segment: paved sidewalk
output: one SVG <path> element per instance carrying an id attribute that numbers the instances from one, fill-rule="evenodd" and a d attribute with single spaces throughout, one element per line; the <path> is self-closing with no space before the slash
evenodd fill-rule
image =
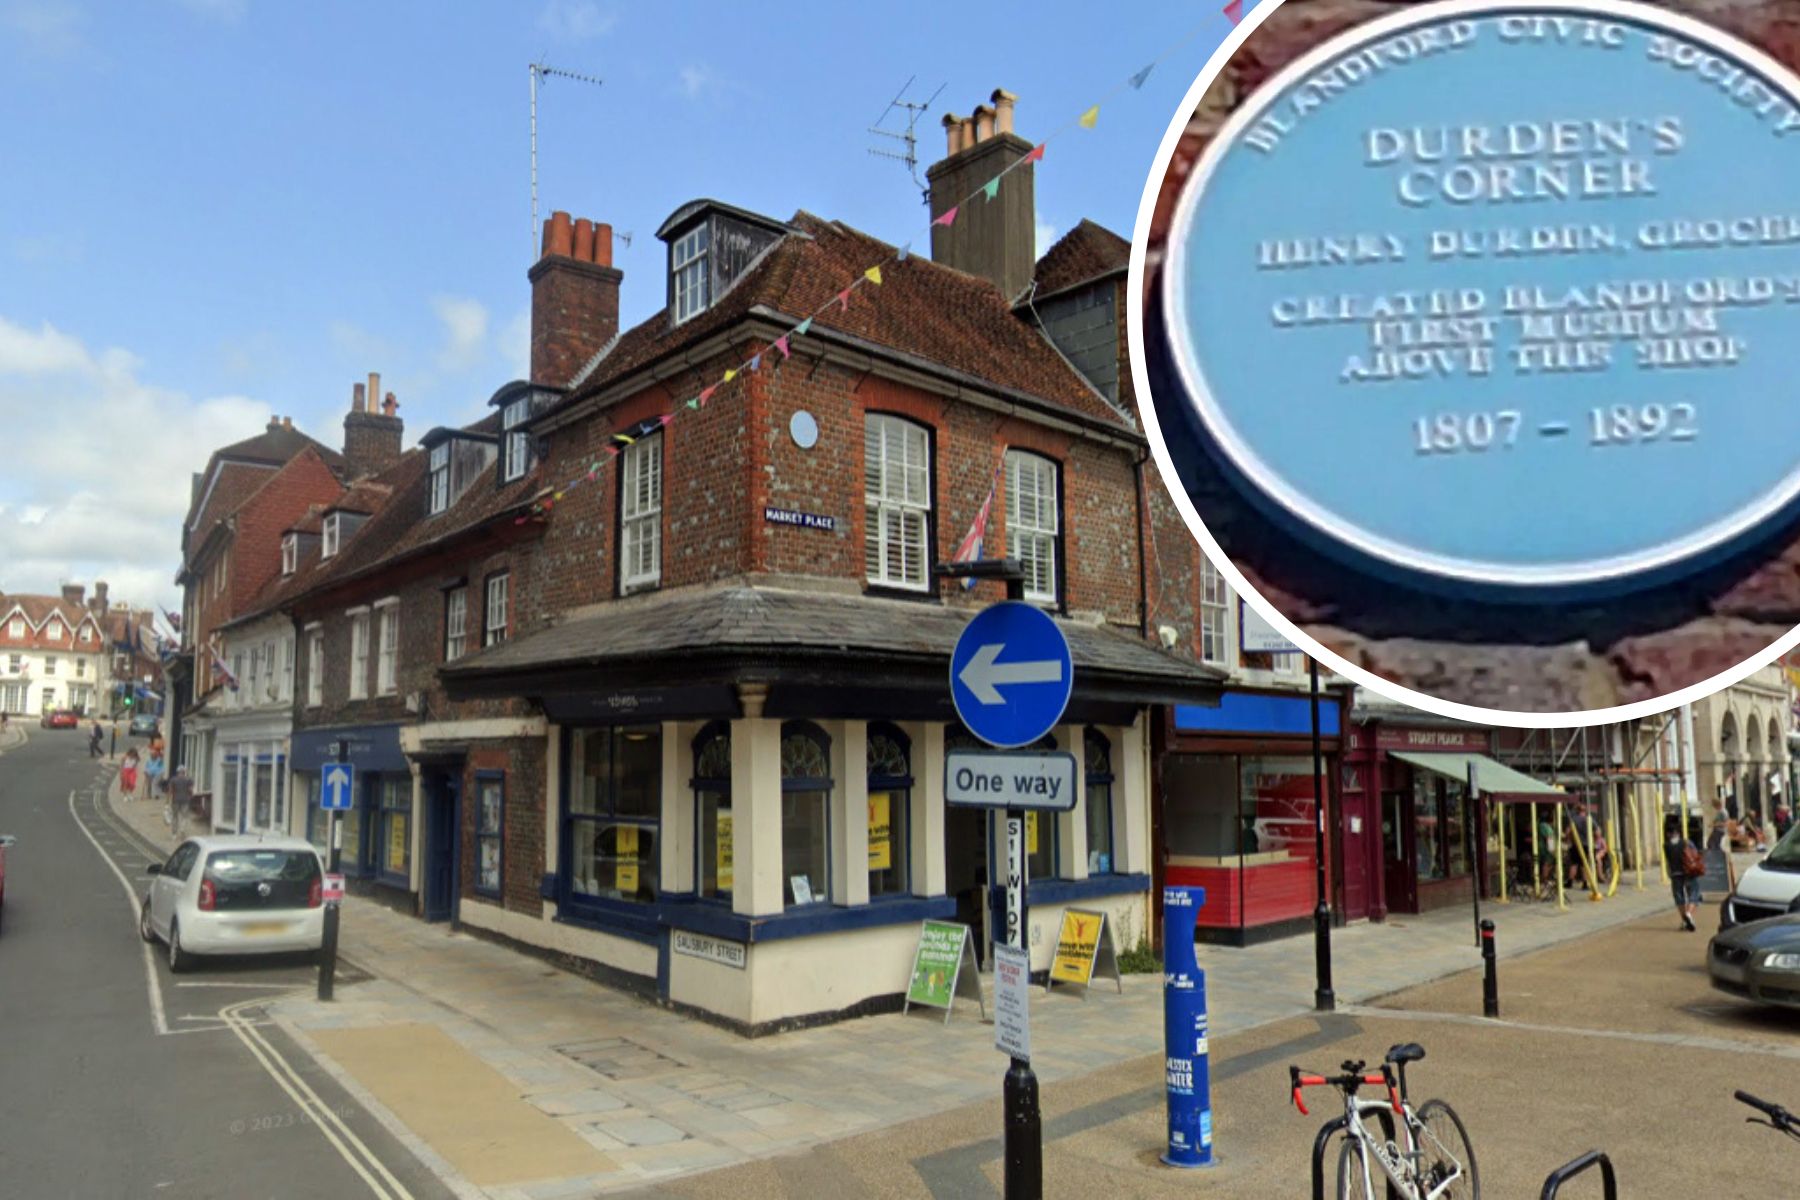
<path id="1" fill-rule="evenodd" d="M 886 1015 L 753 1040 L 672 1013 L 500 946 L 351 897 L 343 909 L 342 953 L 375 978 L 342 989 L 330 1005 L 299 994 L 271 1006 L 272 1015 L 462 1196 L 531 1200 L 605 1192 L 789 1151 L 995 1096 L 1002 1063 L 989 1025 L 962 1004 L 948 1025 L 939 1014 Z M 1127 976 L 1121 996 L 1106 982 L 1087 995 L 1038 993 L 1032 1011 L 1034 1067 L 1044 1084 L 1079 1076 L 1161 1049 L 1161 976 Z M 1359 1003 L 1479 965 L 1468 908 L 1336 929 L 1332 941 L 1339 1002 Z M 537 1115 L 549 1162 L 572 1131 L 596 1151 L 590 1173 L 570 1178 L 472 1179 L 464 1166 L 478 1158 L 480 1129 L 450 1119 L 464 1103 L 451 1082 L 490 1069 Z M 1202 946 L 1214 1035 L 1224 1036 L 1311 1010 L 1314 940 L 1303 936 L 1247 949 Z M 1511 957 L 1657 912 L 1669 905 L 1666 889 L 1647 873 L 1643 892 L 1624 880 L 1616 897 L 1597 904 L 1575 894 L 1564 913 L 1551 904 L 1489 905 L 1502 957 Z M 435 1050 L 410 1062 L 370 1062 L 355 1031 L 382 1028 L 412 1039 L 430 1034 Z M 121 799 L 113 782 L 113 805 L 140 833 L 160 845 L 170 844 L 159 803 Z M 532 1121 L 515 1122 L 530 1138 Z"/>

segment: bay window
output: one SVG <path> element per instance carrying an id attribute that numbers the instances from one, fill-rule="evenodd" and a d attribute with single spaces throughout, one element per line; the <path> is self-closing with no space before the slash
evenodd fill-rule
<path id="1" fill-rule="evenodd" d="M 871 723 L 867 738 L 868 869 L 870 898 L 909 893 L 910 801 L 913 784 L 909 739 L 897 727 L 886 723 Z"/>
<path id="2" fill-rule="evenodd" d="M 1110 741 L 1095 729 L 1086 729 L 1084 741 L 1086 826 L 1087 835 L 1088 871 L 1090 875 L 1110 874 L 1118 869 L 1114 858 L 1113 807 L 1114 774 Z"/>
<path id="3" fill-rule="evenodd" d="M 562 841 L 568 853 L 567 888 L 577 898 L 647 903 L 656 901 L 660 885 L 658 833 L 660 828 L 662 745 L 659 725 L 596 728 L 576 733 L 568 806 L 564 816 Z"/>
<path id="4" fill-rule="evenodd" d="M 718 721 L 706 726 L 695 739 L 692 787 L 695 795 L 696 822 L 699 857 L 696 874 L 698 895 L 706 898 L 729 899 L 733 888 L 733 829 L 731 795 L 731 745 L 729 723 Z"/>
<path id="5" fill-rule="evenodd" d="M 829 758 L 829 741 L 822 730 L 808 722 L 793 721 L 782 724 L 780 758 L 782 785 L 782 871 L 785 902 L 789 907 L 830 901 L 829 854 L 829 804 L 832 785 Z"/>

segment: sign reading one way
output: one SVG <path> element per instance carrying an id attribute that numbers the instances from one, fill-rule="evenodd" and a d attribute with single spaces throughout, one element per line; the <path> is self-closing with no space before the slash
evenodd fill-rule
<path id="1" fill-rule="evenodd" d="M 1076 760 L 1070 751 L 1039 752 L 952 750 L 946 754 L 946 803 L 968 806 L 1063 811 L 1072 811 L 1076 802 Z"/>

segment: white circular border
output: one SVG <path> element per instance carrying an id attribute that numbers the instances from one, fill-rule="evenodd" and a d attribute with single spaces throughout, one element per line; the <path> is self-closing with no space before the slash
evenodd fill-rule
<path id="1" fill-rule="evenodd" d="M 1735 667 L 1661 697 L 1604 709 L 1542 713 L 1517 712 L 1462 704 L 1408 689 L 1353 664 L 1308 635 L 1249 584 L 1202 522 L 1174 465 L 1159 424 L 1154 397 L 1145 364 L 1144 333 L 1145 262 L 1153 213 L 1178 143 L 1202 97 L 1240 47 L 1285 0 L 1263 0 L 1236 27 L 1212 55 L 1184 97 L 1160 145 L 1145 185 L 1131 244 L 1127 304 L 1127 316 L 1132 378 L 1151 452 L 1175 505 L 1205 553 L 1242 599 L 1295 644 L 1336 673 L 1384 697 L 1436 715 L 1468 723 L 1517 728 L 1566 728 L 1611 723 L 1658 714 L 1706 697 L 1744 679 L 1800 645 L 1800 626 Z M 1586 0 L 1582 6 L 1656 19 L 1678 29 L 1685 25 L 1717 33 L 1687 17 L 1625 0 Z M 1486 0 L 1444 0 L 1440 3 L 1419 5 L 1395 16 L 1414 24 L 1421 14 L 1446 16 L 1494 9 Z M 1562 0 L 1513 0 L 1512 7 L 1553 9 L 1573 7 Z M 1393 16 L 1359 27 L 1394 22 Z"/>
<path id="2" fill-rule="evenodd" d="M 1373 531 L 1309 498 L 1242 436 L 1215 397 L 1192 341 L 1185 282 L 1190 250 L 1187 239 L 1212 176 L 1247 127 L 1267 113 L 1287 87 L 1340 56 L 1409 29 L 1459 17 L 1491 15 L 1498 10 L 1545 10 L 1641 22 L 1682 36 L 1763 74 L 1796 108 L 1800 108 L 1800 77 L 1747 43 L 1686 17 L 1625 0 L 1447 0 L 1394 13 L 1347 30 L 1284 66 L 1227 119 L 1182 186 L 1182 195 L 1170 219 L 1162 290 L 1174 365 L 1186 386 L 1188 400 L 1237 469 L 1290 514 L 1329 537 L 1368 556 L 1413 571 L 1466 582 L 1517 587 L 1593 584 L 1637 576 L 1695 558 L 1728 544 L 1787 508 L 1800 494 L 1800 460 L 1762 494 L 1704 526 L 1646 549 L 1550 566 L 1516 565 L 1488 559 L 1438 554 Z"/>

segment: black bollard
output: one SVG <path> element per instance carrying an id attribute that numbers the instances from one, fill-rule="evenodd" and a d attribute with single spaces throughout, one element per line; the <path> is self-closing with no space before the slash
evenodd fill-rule
<path id="1" fill-rule="evenodd" d="M 1483 919 L 1480 924 L 1481 948 L 1484 964 L 1483 998 L 1485 1018 L 1499 1018 L 1499 1013 L 1496 949 L 1495 944 L 1495 927 L 1492 919 Z"/>
<path id="2" fill-rule="evenodd" d="M 1003 1089 L 1005 1120 L 1004 1138 L 1005 1156 L 1005 1200 L 1041 1200 L 1043 1193 L 1042 1174 L 1041 1122 L 1036 1077 L 1027 1064 L 1015 1059 L 1004 1078 Z"/>

